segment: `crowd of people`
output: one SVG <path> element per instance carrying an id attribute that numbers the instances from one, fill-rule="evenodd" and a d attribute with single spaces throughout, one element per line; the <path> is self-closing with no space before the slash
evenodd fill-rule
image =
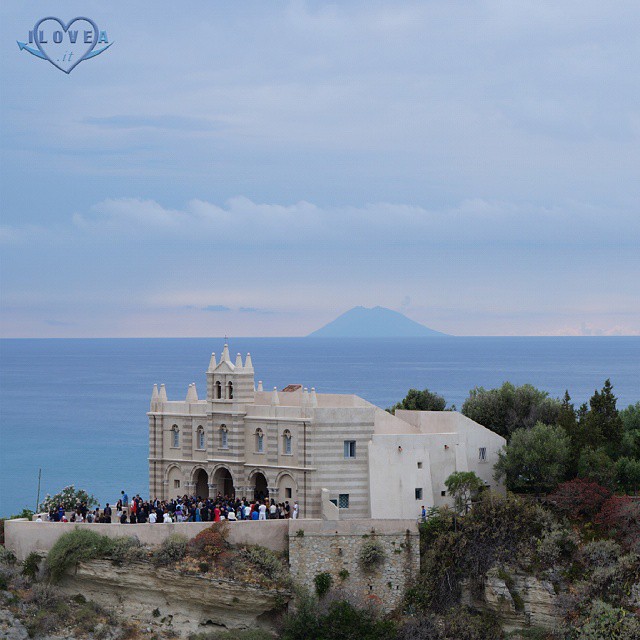
<path id="1" fill-rule="evenodd" d="M 49 511 L 48 520 L 59 522 L 118 523 L 125 524 L 186 522 L 208 522 L 280 519 L 297 519 L 299 515 L 299 506 L 297 500 L 291 505 L 287 499 L 281 503 L 262 497 L 250 500 L 245 497 L 239 498 L 219 495 L 212 499 L 185 495 L 168 501 L 152 500 L 143 500 L 138 494 L 130 500 L 123 490 L 121 497 L 113 507 L 108 502 L 103 509 L 98 508 L 90 509 L 85 502 L 79 504 L 69 514 L 62 505 Z M 36 521 L 43 521 L 40 515 Z"/>

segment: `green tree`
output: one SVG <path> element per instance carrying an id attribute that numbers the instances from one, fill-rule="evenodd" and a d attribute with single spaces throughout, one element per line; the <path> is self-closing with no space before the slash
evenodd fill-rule
<path id="1" fill-rule="evenodd" d="M 629 493 L 636 493 L 640 487 L 640 460 L 627 457 L 620 457 L 615 464 L 615 470 L 616 480 L 619 486 L 625 491 Z"/>
<path id="2" fill-rule="evenodd" d="M 503 451 L 499 453 L 499 459 L 495 467 L 495 476 L 498 481 L 504 477 L 508 488 L 514 491 L 550 491 L 565 477 L 570 455 L 570 440 L 565 431 L 560 427 L 539 422 L 532 429 L 518 429 L 513 434 L 511 440 Z"/>
<path id="3" fill-rule="evenodd" d="M 615 468 L 613 462 L 603 446 L 597 449 L 588 446 L 581 451 L 578 461 L 577 474 L 578 477 L 590 480 L 609 489 L 615 488 Z"/>
<path id="4" fill-rule="evenodd" d="M 595 391 L 589 402 L 589 410 L 580 416 L 578 431 L 579 435 L 577 444 L 580 450 L 588 446 L 597 449 L 601 447 L 605 448 L 610 457 L 615 458 L 619 455 L 622 443 L 624 430 L 623 423 L 616 406 L 617 400 L 613 392 L 613 386 L 608 378 L 600 391 Z"/>
<path id="5" fill-rule="evenodd" d="M 488 390 L 478 386 L 472 390 L 462 406 L 462 414 L 508 439 L 515 430 L 521 428 L 532 428 L 538 421 L 547 424 L 557 424 L 561 403 L 556 399 L 549 398 L 548 393 L 540 390 L 528 384 L 517 387 L 506 381 L 500 388 Z"/>
<path id="6" fill-rule="evenodd" d="M 404 410 L 435 411 L 444 411 L 446 406 L 446 402 L 445 398 L 438 394 L 427 389 L 421 391 L 413 388 L 408 391 L 404 399 L 388 409 L 389 412 L 394 413 L 397 409 Z"/>
<path id="7" fill-rule="evenodd" d="M 624 429 L 621 448 L 622 455 L 638 459 L 640 459 L 640 401 L 634 405 L 630 405 L 625 409 L 621 410 L 619 413 Z"/>
<path id="8" fill-rule="evenodd" d="M 473 498 L 484 488 L 484 482 L 473 472 L 453 472 L 445 481 L 445 485 L 449 494 L 454 500 L 454 505 L 457 512 L 461 514 L 466 514 L 470 510 Z"/>

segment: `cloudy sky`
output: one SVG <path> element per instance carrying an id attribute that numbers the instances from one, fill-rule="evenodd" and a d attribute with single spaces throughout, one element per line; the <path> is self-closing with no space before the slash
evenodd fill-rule
<path id="1" fill-rule="evenodd" d="M 437 330 L 459 335 L 640 334 L 640 92 L 638 81 L 640 5 L 635 1 L 523 2 L 298 1 L 178 2 L 14 2 L 1 3 L 1 330 L 3 336 L 130 336 L 305 335 L 354 305 L 391 307 Z M 67 74 L 16 46 L 45 14 L 68 20 L 81 14 L 93 18 L 115 44 Z"/>

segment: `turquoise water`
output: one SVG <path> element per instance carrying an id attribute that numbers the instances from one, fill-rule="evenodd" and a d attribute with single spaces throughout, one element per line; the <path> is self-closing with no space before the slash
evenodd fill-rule
<path id="1" fill-rule="evenodd" d="M 222 339 L 27 339 L 0 341 L 0 515 L 7 515 L 35 505 L 38 469 L 42 467 L 42 494 L 56 491 L 69 483 L 86 488 L 102 501 L 115 501 L 121 489 L 147 495 L 147 415 L 153 382 L 166 383 L 169 399 L 183 399 L 189 383 L 195 381 L 201 398 L 205 391 L 205 374 L 211 351 L 221 352 Z M 235 339 L 230 342 L 230 353 L 251 351 L 257 379 L 263 380 L 265 389 L 297 382 L 322 392 L 355 393 L 384 408 L 402 398 L 409 387 L 431 388 L 459 407 L 473 386 L 495 387 L 508 380 L 516 384 L 531 383 L 558 397 L 568 388 L 576 404 L 586 400 L 610 376 L 621 407 L 640 400 L 640 337 L 584 338 L 560 337 L 556 338 L 434 338 L 412 339 Z"/>

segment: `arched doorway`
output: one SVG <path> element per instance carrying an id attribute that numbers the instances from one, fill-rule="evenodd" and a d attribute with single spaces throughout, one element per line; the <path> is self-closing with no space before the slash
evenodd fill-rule
<path id="1" fill-rule="evenodd" d="M 209 496 L 208 475 L 204 469 L 198 469 L 194 480 L 195 488 L 195 495 L 203 499 L 207 499 Z"/>
<path id="2" fill-rule="evenodd" d="M 262 500 L 268 498 L 268 487 L 267 480 L 264 474 L 260 472 L 256 472 L 253 476 L 254 495 L 254 499 Z"/>
<path id="3" fill-rule="evenodd" d="M 232 498 L 235 496 L 234 484 L 232 476 L 229 470 L 224 467 L 220 467 L 213 473 L 213 483 L 216 489 L 215 490 L 225 497 Z"/>
<path id="4" fill-rule="evenodd" d="M 297 489 L 297 485 L 293 477 L 288 473 L 282 473 L 277 480 L 278 496 L 278 501 L 289 501 L 292 508 L 294 503 L 298 500 Z"/>

